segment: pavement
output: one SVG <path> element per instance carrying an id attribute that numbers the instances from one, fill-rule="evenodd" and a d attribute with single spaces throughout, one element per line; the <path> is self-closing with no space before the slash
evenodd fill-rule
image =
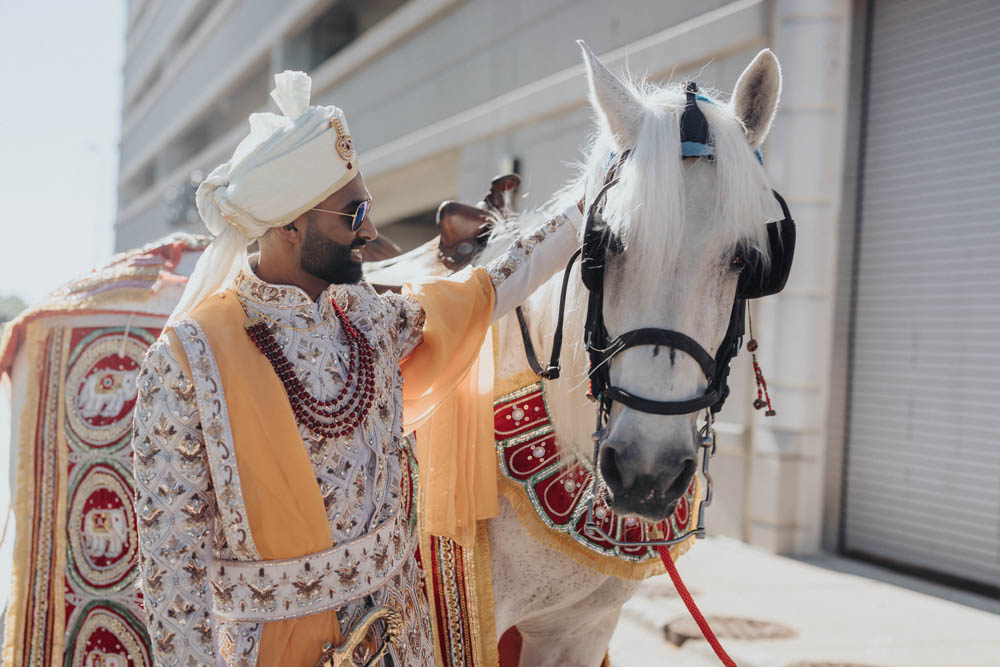
<path id="1" fill-rule="evenodd" d="M 724 537 L 701 540 L 678 562 L 678 570 L 705 616 L 737 617 L 776 624 L 769 628 L 791 635 L 780 639 L 719 639 L 739 667 L 1000 667 L 1000 601 L 899 574 L 862 562 L 825 554 L 805 559 L 785 558 Z M 645 581 L 638 593 L 625 605 L 610 646 L 611 667 L 663 666 L 668 667 L 704 667 L 721 664 L 703 638 L 687 640 L 679 647 L 668 641 L 663 627 L 676 620 L 688 621 L 689 615 L 666 574 Z M 746 630 L 752 623 L 731 624 L 731 628 Z"/>

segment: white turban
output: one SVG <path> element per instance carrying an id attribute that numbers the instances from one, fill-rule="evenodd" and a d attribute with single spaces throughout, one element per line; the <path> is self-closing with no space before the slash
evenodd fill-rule
<path id="1" fill-rule="evenodd" d="M 246 259 L 246 248 L 271 228 L 288 224 L 350 182 L 358 174 L 358 161 L 343 111 L 335 106 L 310 106 L 311 79 L 303 72 L 286 71 L 275 76 L 276 87 L 270 94 L 284 115 L 257 113 L 249 116 L 250 134 L 240 143 L 229 161 L 215 168 L 199 186 L 196 193 L 197 208 L 208 229 L 216 237 L 200 258 L 168 323 L 173 323 L 189 313 L 206 298 L 229 285 Z"/>

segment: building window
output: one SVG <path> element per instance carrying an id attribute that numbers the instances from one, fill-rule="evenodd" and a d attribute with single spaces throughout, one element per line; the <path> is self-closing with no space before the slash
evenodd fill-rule
<path id="1" fill-rule="evenodd" d="M 158 83 L 163 72 L 165 62 L 169 63 L 177 56 L 204 21 L 215 5 L 213 0 L 200 0 L 178 29 L 152 69 L 146 74 L 142 82 L 134 91 L 131 97 L 127 102 L 128 107 L 133 108 L 139 106 L 148 94 Z"/>
<path id="2" fill-rule="evenodd" d="M 142 168 L 137 171 L 127 182 L 123 183 L 120 189 L 120 203 L 126 204 L 134 199 L 153 186 L 156 180 L 155 165 L 152 160 Z"/>
<path id="3" fill-rule="evenodd" d="M 288 69 L 313 70 L 341 50 L 374 25 L 404 4 L 406 0 L 340 0 L 314 19 L 311 23 L 300 32 L 287 40 L 286 47 L 287 61 L 282 65 Z"/>

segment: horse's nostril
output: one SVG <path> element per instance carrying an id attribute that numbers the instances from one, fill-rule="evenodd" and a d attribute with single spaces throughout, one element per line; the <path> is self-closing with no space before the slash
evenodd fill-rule
<path id="1" fill-rule="evenodd" d="M 684 494 L 696 470 L 696 458 L 688 458 L 684 460 L 681 470 L 671 484 L 667 491 L 667 498 L 677 498 Z"/>
<path id="2" fill-rule="evenodd" d="M 600 472 L 606 483 L 611 489 L 619 489 L 623 488 L 623 481 L 619 464 L 617 450 L 606 446 L 600 453 Z"/>

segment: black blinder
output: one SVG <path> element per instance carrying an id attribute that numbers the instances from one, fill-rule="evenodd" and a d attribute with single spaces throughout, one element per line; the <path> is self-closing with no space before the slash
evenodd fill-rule
<path id="1" fill-rule="evenodd" d="M 782 210 L 783 220 L 767 223 L 767 230 L 770 259 L 770 265 L 765 268 L 759 253 L 753 252 L 744 257 L 745 265 L 739 277 L 736 295 L 736 299 L 754 299 L 776 294 L 784 288 L 790 272 L 795 248 L 796 228 L 788 207 L 781 195 L 772 191 Z"/>
<path id="2" fill-rule="evenodd" d="M 581 266 L 581 279 L 590 292 L 599 292 L 603 286 L 606 253 L 611 241 L 611 233 L 602 213 L 604 200 L 609 189 L 619 181 L 615 178 L 606 183 L 600 191 L 591 205 L 585 228 L 582 247 Z"/>

